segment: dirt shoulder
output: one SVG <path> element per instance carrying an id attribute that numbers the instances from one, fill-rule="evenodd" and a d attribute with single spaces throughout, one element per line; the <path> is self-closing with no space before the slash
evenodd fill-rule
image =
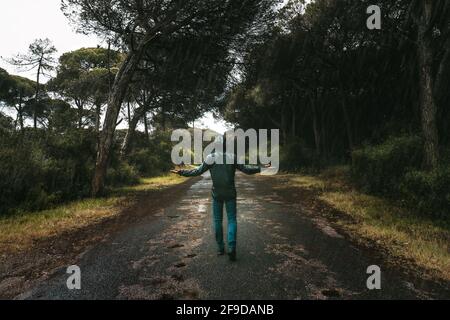
<path id="1" fill-rule="evenodd" d="M 259 177 L 266 183 L 285 201 L 295 205 L 312 218 L 324 218 L 337 230 L 355 244 L 381 257 L 389 267 L 400 271 L 412 277 L 435 283 L 437 287 L 446 290 L 450 290 L 450 256 L 449 247 L 450 231 L 446 222 L 428 220 L 420 218 L 393 202 L 365 194 L 354 189 L 346 180 L 342 171 L 318 175 L 282 174 L 274 177 Z"/>
<path id="2" fill-rule="evenodd" d="M 144 217 L 151 216 L 163 209 L 167 204 L 176 201 L 197 179 L 182 180 L 169 183 L 150 180 L 138 186 L 121 190 L 115 196 L 112 202 L 106 199 L 107 206 L 89 207 L 89 220 L 82 217 L 75 218 L 77 213 L 71 214 L 70 227 L 66 226 L 62 232 L 49 232 L 47 237 L 38 234 L 31 239 L 24 239 L 25 245 L 16 246 L 4 245 L 0 247 L 0 299 L 11 299 L 42 281 L 62 266 L 67 266 L 74 263 L 90 248 L 99 242 L 106 241 L 111 235 L 128 226 L 138 222 Z M 60 219 L 51 218 L 55 226 L 67 216 Z M 80 222 L 80 226 L 73 227 L 76 221 Z"/>

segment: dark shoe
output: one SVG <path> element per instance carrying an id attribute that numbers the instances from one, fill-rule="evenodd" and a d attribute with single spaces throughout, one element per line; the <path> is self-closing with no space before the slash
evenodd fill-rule
<path id="1" fill-rule="evenodd" d="M 223 248 L 222 250 L 218 250 L 217 253 L 218 256 L 222 256 L 225 255 L 225 251 Z"/>
<path id="2" fill-rule="evenodd" d="M 229 260 L 234 262 L 235 260 L 236 262 L 236 250 L 232 250 L 228 253 L 229 257 Z"/>

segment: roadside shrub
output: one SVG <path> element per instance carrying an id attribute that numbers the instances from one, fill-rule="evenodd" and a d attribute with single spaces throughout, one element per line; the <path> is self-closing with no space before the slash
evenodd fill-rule
<path id="1" fill-rule="evenodd" d="M 315 162 L 315 158 L 314 151 L 309 148 L 300 140 L 296 140 L 290 142 L 283 146 L 280 150 L 280 169 L 284 171 L 298 171 L 306 167 L 311 167 Z"/>
<path id="2" fill-rule="evenodd" d="M 387 140 L 382 144 L 374 146 L 366 146 L 352 152 L 352 175 L 356 182 L 366 191 L 391 196 L 398 193 L 400 184 L 406 172 L 412 169 L 419 169 L 422 163 L 423 144 L 421 138 L 417 136 L 404 136 L 400 137 L 393 137 Z"/>
<path id="3" fill-rule="evenodd" d="M 95 131 L 90 129 L 82 130 L 75 128 L 65 127 L 63 131 L 54 129 L 38 129 L 26 128 L 22 131 L 8 130 L 0 125 L 0 215 L 12 214 L 18 211 L 33 211 L 46 209 L 57 204 L 90 196 L 90 188 L 95 166 L 97 135 Z M 164 134 L 154 134 L 151 139 L 141 133 L 137 133 L 135 151 L 125 160 L 121 159 L 119 152 L 120 148 L 120 140 L 116 139 L 110 159 L 110 165 L 105 183 L 109 187 L 137 184 L 140 176 L 153 176 L 169 171 L 172 166 L 171 157 L 171 146 L 170 135 Z"/>
<path id="4" fill-rule="evenodd" d="M 142 149 L 132 153 L 129 158 L 129 162 L 134 166 L 140 175 L 148 177 L 155 176 L 163 172 L 164 172 L 165 167 L 164 163 L 161 158 L 156 155 L 155 152 L 149 149 Z"/>
<path id="5" fill-rule="evenodd" d="M 132 166 L 126 162 L 120 161 L 113 167 L 109 169 L 107 174 L 106 181 L 107 185 L 114 186 L 119 186 L 130 185 L 135 184 L 139 182 L 139 175 L 136 169 Z"/>
<path id="6" fill-rule="evenodd" d="M 407 200 L 410 205 L 415 207 L 423 213 L 431 215 L 438 218 L 450 218 L 450 164 L 445 167 L 442 167 L 433 171 L 429 172 L 420 171 L 416 170 L 412 170 L 406 173 L 401 184 L 401 188 L 402 196 Z"/>
<path id="7" fill-rule="evenodd" d="M 38 164 L 32 156 L 32 150 L 29 148 L 24 148 L 21 144 L 19 148 L 13 138 L 6 140 L 6 136 L 2 136 L 0 155 L 0 209 L 2 214 L 8 213 L 12 207 L 16 206 L 31 198 L 33 193 L 37 194 L 39 187 L 36 183 L 41 175 L 41 171 Z"/>
<path id="8" fill-rule="evenodd" d="M 64 135 L 54 134 L 50 132 L 40 132 L 25 130 L 23 133 L 13 132 L 0 135 L 0 190 L 0 214 L 7 214 L 19 210 L 41 210 L 61 202 L 84 197 L 89 194 L 89 188 L 93 170 L 95 153 L 95 136 L 88 131 L 68 132 Z"/>
<path id="9" fill-rule="evenodd" d="M 157 133 L 152 136 L 151 139 L 145 138 L 147 139 L 142 138 L 143 142 L 140 143 L 140 148 L 136 148 L 129 156 L 129 163 L 135 167 L 142 176 L 150 177 L 153 176 L 168 172 L 173 166 L 171 158 L 172 144 L 170 137 L 167 133 Z"/>

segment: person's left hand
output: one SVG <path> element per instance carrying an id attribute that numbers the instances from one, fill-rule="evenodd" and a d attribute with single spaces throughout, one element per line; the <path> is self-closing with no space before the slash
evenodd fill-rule
<path id="1" fill-rule="evenodd" d="M 176 174 L 180 174 L 180 171 L 182 170 L 172 170 L 169 172 Z"/>
<path id="2" fill-rule="evenodd" d="M 267 164 L 261 166 L 266 169 L 267 169 L 271 167 L 271 163 Z"/>

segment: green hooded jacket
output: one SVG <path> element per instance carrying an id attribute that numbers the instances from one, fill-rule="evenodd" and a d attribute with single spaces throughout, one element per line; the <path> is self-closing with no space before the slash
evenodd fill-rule
<path id="1" fill-rule="evenodd" d="M 261 168 L 258 166 L 254 166 L 239 164 L 237 164 L 233 155 L 227 154 L 216 153 L 208 156 L 201 166 L 192 170 L 181 170 L 179 174 L 186 177 L 190 177 L 199 176 L 209 170 L 210 171 L 213 184 L 212 195 L 214 199 L 226 201 L 231 200 L 236 198 L 235 175 L 236 169 L 248 175 L 256 174 L 261 172 Z M 217 163 L 216 159 L 222 156 L 223 162 L 221 163 Z"/>

